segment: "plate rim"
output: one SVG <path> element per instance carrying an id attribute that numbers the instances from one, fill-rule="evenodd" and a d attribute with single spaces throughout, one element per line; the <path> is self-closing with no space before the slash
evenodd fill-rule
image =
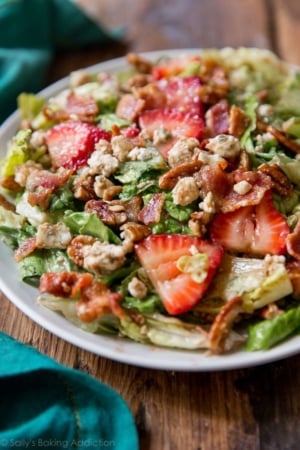
<path id="1" fill-rule="evenodd" d="M 21 311 L 34 322 L 59 338 L 82 349 L 102 357 L 121 363 L 148 369 L 176 371 L 201 372 L 223 371 L 246 368 L 266 364 L 293 356 L 300 352 L 300 337 L 294 337 L 267 351 L 250 352 L 240 351 L 223 355 L 209 355 L 201 350 L 190 351 L 137 343 L 126 338 L 89 333 L 82 330 L 57 313 L 39 305 L 36 301 L 38 294 L 37 289 L 30 286 L 18 279 L 18 266 L 13 260 L 12 252 L 4 243 L 0 241 L 0 253 L 9 259 L 0 257 L 0 289 L 7 298 Z M 0 157 L 5 156 L 7 143 L 19 126 L 20 114 L 16 109 L 2 124 L 0 128 L 0 143 L 4 145 L 0 150 Z M 97 63 L 81 69 L 89 72 L 102 71 L 114 72 L 127 66 L 125 56 L 124 56 Z M 188 53 L 201 54 L 201 48 L 183 48 L 177 49 L 156 50 L 149 52 L 139 52 L 141 56 L 153 59 L 163 56 L 176 55 Z M 68 87 L 69 74 L 36 93 L 47 98 Z M 7 268 L 12 270 L 6 275 Z"/>

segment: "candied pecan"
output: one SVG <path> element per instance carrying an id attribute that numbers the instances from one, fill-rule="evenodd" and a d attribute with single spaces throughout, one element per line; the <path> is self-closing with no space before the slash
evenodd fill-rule
<path id="1" fill-rule="evenodd" d="M 112 226 L 118 226 L 124 223 L 128 219 L 127 212 L 123 207 L 121 211 L 111 210 L 111 206 L 123 203 L 120 201 L 115 201 L 109 202 L 98 200 L 89 200 L 85 206 L 85 211 L 90 212 L 96 212 L 101 221 L 107 225 Z"/>
<path id="2" fill-rule="evenodd" d="M 122 231 L 121 236 L 124 240 L 129 241 L 136 242 L 151 234 L 151 228 L 148 227 L 144 225 L 134 222 L 127 222 L 120 227 L 121 233 Z"/>
<path id="3" fill-rule="evenodd" d="M 298 298 L 300 295 L 300 260 L 293 260 L 287 262 L 286 265 L 289 277 L 293 287 L 293 295 L 296 295 Z"/>
<path id="4" fill-rule="evenodd" d="M 0 179 L 0 185 L 5 189 L 9 190 L 13 192 L 21 192 L 23 189 L 21 185 L 17 182 L 15 181 L 14 176 L 5 176 Z"/>
<path id="5" fill-rule="evenodd" d="M 300 219 L 299 219 L 294 229 L 291 233 L 288 234 L 286 241 L 287 250 L 290 255 L 293 256 L 296 260 L 300 261 Z"/>
<path id="6" fill-rule="evenodd" d="M 153 67 L 153 63 L 150 61 L 143 58 L 139 55 L 135 53 L 131 52 L 126 55 L 126 59 L 129 64 L 135 67 L 136 70 L 141 73 L 146 74 L 151 73 Z"/>
<path id="7" fill-rule="evenodd" d="M 278 164 L 274 163 L 273 164 L 263 163 L 258 168 L 258 170 L 266 174 L 271 178 L 272 184 L 272 189 L 280 195 L 285 196 L 290 196 L 294 190 L 293 186 L 287 177 Z"/>
<path id="8" fill-rule="evenodd" d="M 94 177 L 90 175 L 87 175 L 81 176 L 80 175 L 74 178 L 73 187 L 74 197 L 78 199 L 83 201 L 87 201 L 93 199 L 97 197 L 94 190 Z"/>
<path id="9" fill-rule="evenodd" d="M 214 353 L 220 353 L 224 352 L 227 338 L 232 328 L 234 322 L 241 312 L 241 308 L 243 301 L 242 297 L 238 296 L 228 301 L 218 314 L 215 319 L 209 332 L 208 337 L 208 341 L 210 350 Z"/>
<path id="10" fill-rule="evenodd" d="M 239 157 L 238 166 L 238 168 L 243 169 L 241 170 L 249 171 L 251 166 L 250 162 L 250 158 L 248 154 L 245 150 L 241 150 Z"/>
<path id="11" fill-rule="evenodd" d="M 83 266 L 84 259 L 83 254 L 83 247 L 86 246 L 90 246 L 97 240 L 94 237 L 86 235 L 79 235 L 75 237 L 74 237 L 70 243 L 67 248 L 67 253 L 70 259 L 76 264 L 81 267 Z"/>
<path id="12" fill-rule="evenodd" d="M 264 319 L 268 319 L 266 320 L 272 319 L 282 314 L 283 312 L 275 303 L 271 303 L 262 308 L 258 313 L 258 315 Z"/>
<path id="13" fill-rule="evenodd" d="M 154 83 L 150 83 L 145 86 L 140 88 L 134 88 L 133 93 L 136 97 L 145 101 L 144 109 L 150 109 L 161 108 L 165 107 L 167 102 L 167 98 L 165 92 L 161 89 Z"/>
<path id="14" fill-rule="evenodd" d="M 243 110 L 235 105 L 232 105 L 229 112 L 229 120 L 228 118 L 229 124 L 229 134 L 230 134 L 238 138 L 242 136 L 246 129 L 249 123 L 249 119 Z"/>
<path id="15" fill-rule="evenodd" d="M 19 247 L 14 253 L 14 258 L 16 262 L 19 262 L 32 253 L 37 247 L 37 242 L 36 237 L 32 237 L 23 241 Z"/>
<path id="16" fill-rule="evenodd" d="M 4 196 L 0 194 L 0 206 L 1 206 L 6 209 L 11 211 L 15 211 L 15 206 L 7 200 Z"/>
<path id="17" fill-rule="evenodd" d="M 180 178 L 193 175 L 194 173 L 198 172 L 203 165 L 203 164 L 200 160 L 190 162 L 181 164 L 171 169 L 159 178 L 159 187 L 162 189 L 169 189 L 169 190 L 173 189 L 176 184 Z"/>
<path id="18" fill-rule="evenodd" d="M 117 115 L 124 119 L 131 121 L 135 121 L 137 118 L 139 114 L 144 108 L 145 104 L 145 100 L 138 98 L 131 94 L 127 94 L 122 96 L 117 105 L 116 112 Z"/>
<path id="19" fill-rule="evenodd" d="M 122 186 L 111 186 L 107 188 L 106 188 L 103 193 L 103 200 L 108 201 L 109 201 L 116 197 L 122 190 Z"/>
<path id="20" fill-rule="evenodd" d="M 140 74 L 133 75 L 128 81 L 128 86 L 132 88 L 133 87 L 141 87 L 145 86 L 151 81 L 151 77 L 147 74 L 143 74 L 139 73 Z"/>
<path id="21" fill-rule="evenodd" d="M 270 125 L 267 128 L 267 132 L 268 132 L 274 136 L 277 141 L 287 148 L 293 152 L 293 153 L 298 154 L 300 153 L 300 146 L 298 143 L 291 139 L 286 136 L 286 134 Z"/>

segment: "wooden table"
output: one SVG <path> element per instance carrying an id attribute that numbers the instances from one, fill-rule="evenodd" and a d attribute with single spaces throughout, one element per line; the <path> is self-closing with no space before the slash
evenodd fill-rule
<path id="1" fill-rule="evenodd" d="M 2 295 L 0 313 L 0 329 L 47 354 L 64 364 L 88 373 L 111 386 L 123 396 L 133 412 L 139 433 L 141 450 L 300 450 L 300 355 L 264 366 L 249 369 L 210 373 L 177 373 L 133 367 L 100 357 L 69 344 L 43 329 L 25 316 Z M 80 0 L 81 4 L 99 20 L 110 26 L 127 25 L 127 34 L 122 42 L 58 53 L 49 74 L 50 82 L 77 68 L 123 55 L 129 51 L 143 51 L 170 48 L 241 46 L 252 46 L 269 48 L 291 63 L 300 64 L 300 0 L 138 0 L 88 1 Z"/>

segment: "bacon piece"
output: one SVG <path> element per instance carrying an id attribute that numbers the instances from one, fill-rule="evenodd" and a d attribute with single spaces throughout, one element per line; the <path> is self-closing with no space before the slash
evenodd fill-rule
<path id="1" fill-rule="evenodd" d="M 63 109 L 54 110 L 50 106 L 45 107 L 43 111 L 47 118 L 58 121 L 77 120 L 83 122 L 94 122 L 95 118 L 99 112 L 99 108 L 96 101 L 92 97 L 88 95 L 80 96 L 76 95 L 72 90 L 66 98 L 66 103 Z"/>
<path id="2" fill-rule="evenodd" d="M 249 119 L 242 109 L 241 109 L 235 105 L 232 105 L 229 112 L 229 116 L 228 120 L 229 122 L 229 126 L 228 133 L 238 138 L 240 138 L 243 134 L 247 128 L 249 123 Z"/>
<path id="3" fill-rule="evenodd" d="M 192 176 L 194 174 L 199 171 L 203 164 L 200 160 L 186 163 L 181 164 L 171 169 L 167 172 L 162 175 L 159 179 L 159 187 L 162 189 L 166 189 L 170 190 L 174 188 L 180 178 L 188 176 Z"/>
<path id="4" fill-rule="evenodd" d="M 78 317 L 85 322 L 90 322 L 103 315 L 112 313 L 118 317 L 123 317 L 125 314 L 119 303 L 122 298 L 122 294 L 111 291 L 103 282 L 93 280 L 91 284 L 83 289 L 81 295 L 81 299 L 76 304 L 76 309 Z"/>
<path id="5" fill-rule="evenodd" d="M 271 178 L 267 175 L 261 172 L 245 171 L 239 169 L 230 174 L 230 176 L 232 179 L 232 186 L 242 181 L 247 181 L 252 187 L 248 192 L 244 194 L 240 194 L 232 188 L 224 197 L 221 202 L 220 207 L 221 211 L 225 213 L 230 212 L 245 206 L 256 205 L 260 203 L 266 192 L 270 190 L 272 186 Z"/>
<path id="6" fill-rule="evenodd" d="M 284 146 L 293 152 L 293 153 L 298 154 L 300 153 L 300 146 L 298 143 L 291 139 L 287 137 L 284 133 L 270 125 L 267 128 L 267 132 L 271 133 L 276 139 L 279 142 Z"/>
<path id="7" fill-rule="evenodd" d="M 93 278 L 92 274 L 88 273 L 68 272 L 62 272 L 58 273 L 54 272 L 51 272 L 41 275 L 39 289 L 42 294 L 50 294 L 59 297 L 67 298 L 71 298 L 75 297 L 85 288 L 91 285 Z"/>
<path id="8" fill-rule="evenodd" d="M 34 251 L 37 247 L 37 242 L 36 237 L 32 237 L 23 241 L 19 247 L 14 253 L 14 258 L 16 262 L 20 262 L 22 260 Z"/>
<path id="9" fill-rule="evenodd" d="M 61 169 L 54 173 L 47 170 L 33 170 L 29 175 L 26 182 L 26 189 L 29 191 L 33 191 L 38 188 L 42 187 L 43 188 L 49 189 L 53 192 L 57 188 L 67 182 L 72 174 L 72 170 L 66 169 Z"/>
<path id="10" fill-rule="evenodd" d="M 227 173 L 223 169 L 221 164 L 215 164 L 211 166 L 205 164 L 195 176 L 196 182 L 200 187 L 202 196 L 204 197 L 210 192 L 212 193 L 214 200 L 217 204 L 221 204 L 224 198 L 230 190 L 232 186 L 232 182 L 231 182 Z"/>
<path id="11" fill-rule="evenodd" d="M 30 173 L 27 179 L 26 183 L 26 187 L 28 191 L 28 202 L 33 206 L 39 205 L 41 208 L 47 209 L 50 196 L 58 187 L 62 185 L 68 180 L 72 173 L 72 171 L 63 169 L 60 171 L 55 173 L 45 170 L 35 170 Z"/>
<path id="12" fill-rule="evenodd" d="M 207 112 L 206 115 L 207 128 L 208 128 L 211 137 L 221 134 L 227 134 L 229 131 L 229 106 L 227 100 L 221 100 L 210 108 Z"/>
<path id="13" fill-rule="evenodd" d="M 300 219 L 299 219 L 292 233 L 288 234 L 286 241 L 287 249 L 288 253 L 292 256 L 297 260 L 300 261 Z"/>
<path id="14" fill-rule="evenodd" d="M 165 198 L 164 194 L 154 194 L 149 202 L 140 212 L 138 216 L 138 220 L 146 225 L 149 225 L 157 223 L 160 221 L 162 211 L 164 203 Z"/>
<path id="15" fill-rule="evenodd" d="M 116 112 L 117 115 L 124 119 L 131 121 L 135 121 L 140 113 L 143 109 L 144 109 L 146 101 L 140 98 L 136 98 L 133 94 L 126 94 L 121 97 L 121 98 L 117 105 Z"/>
<path id="16" fill-rule="evenodd" d="M 120 318 L 125 314 L 119 303 L 123 295 L 114 292 L 109 289 L 107 285 L 101 282 L 94 280 L 92 274 L 88 273 L 67 272 L 55 273 L 52 272 L 41 275 L 39 290 L 43 294 L 50 294 L 58 297 L 69 298 L 75 298 L 79 295 L 79 299 L 76 304 L 76 309 L 78 317 L 85 322 L 89 322 L 108 313 L 112 313 Z"/>
<path id="17" fill-rule="evenodd" d="M 227 338 L 233 326 L 234 322 L 241 312 L 242 308 L 241 308 L 243 301 L 242 297 L 237 296 L 228 301 L 225 305 L 221 310 L 215 319 L 208 335 L 208 339 L 209 349 L 214 353 L 220 353 L 224 352 Z"/>

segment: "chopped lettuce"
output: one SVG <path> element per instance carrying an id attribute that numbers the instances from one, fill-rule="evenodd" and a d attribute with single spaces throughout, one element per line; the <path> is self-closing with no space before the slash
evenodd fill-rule
<path id="1" fill-rule="evenodd" d="M 165 170 L 167 167 L 166 163 L 162 157 L 155 148 L 152 147 L 151 150 L 152 154 L 152 158 L 146 161 L 127 161 L 120 165 L 118 171 L 114 174 L 114 178 L 124 184 L 137 184 L 145 173 L 148 177 L 153 175 L 153 170 L 158 172 Z"/>
<path id="2" fill-rule="evenodd" d="M 98 238 L 104 242 L 108 242 L 120 245 L 121 241 L 117 235 L 108 227 L 100 220 L 96 213 L 76 212 L 69 210 L 64 213 L 63 222 L 69 227 L 72 233 L 77 234 L 84 234 L 93 236 Z"/>
<path id="3" fill-rule="evenodd" d="M 288 337 L 300 329 L 300 306 L 293 308 L 274 318 L 257 323 L 249 327 L 249 335 L 246 344 L 246 349 L 250 351 L 267 350 Z"/>
<path id="4" fill-rule="evenodd" d="M 109 131 L 113 127 L 111 126 L 116 125 L 121 128 L 126 127 L 132 125 L 132 122 L 131 122 L 120 117 L 117 114 L 113 113 L 108 113 L 104 114 L 100 114 L 97 119 L 100 121 L 101 127 L 102 128 Z"/>
<path id="5" fill-rule="evenodd" d="M 192 324 L 186 323 L 179 319 L 170 317 L 166 317 L 160 314 L 143 315 L 144 320 L 142 325 L 139 325 L 127 317 L 121 320 L 120 326 L 120 330 L 123 335 L 127 336 L 136 341 L 146 343 L 151 343 L 159 346 L 175 348 L 187 349 L 191 350 L 196 349 L 204 349 L 208 347 L 207 342 L 207 337 L 204 331 L 200 330 L 199 326 L 196 326 Z"/>
<path id="6" fill-rule="evenodd" d="M 14 137 L 9 145 L 6 157 L 1 161 L 0 168 L 0 176 L 9 176 L 14 175 L 16 166 L 23 164 L 30 158 L 30 149 L 29 142 L 31 135 L 31 130 L 20 130 Z"/>
<path id="7" fill-rule="evenodd" d="M 232 297 L 241 296 L 244 300 L 243 308 L 245 312 L 252 312 L 268 304 L 283 298 L 291 294 L 293 290 L 292 285 L 283 260 L 278 260 L 276 257 L 268 256 L 264 259 L 240 257 L 225 255 L 222 262 L 220 269 L 214 280 L 206 298 L 218 298 L 225 301 L 229 301 Z"/>
<path id="8" fill-rule="evenodd" d="M 91 322 L 87 323 L 82 321 L 77 315 L 76 308 L 77 299 L 67 299 L 53 296 L 49 295 L 43 295 L 39 297 L 39 303 L 49 309 L 60 313 L 68 320 L 75 325 L 83 330 L 88 332 L 95 333 L 116 334 L 118 331 L 118 321 L 117 317 L 110 314 L 104 316 L 96 319 Z"/>
<path id="9" fill-rule="evenodd" d="M 37 95 L 30 93 L 22 93 L 18 96 L 17 100 L 18 106 L 22 119 L 29 120 L 31 120 L 35 118 L 41 111 L 45 103 L 45 99 Z"/>

